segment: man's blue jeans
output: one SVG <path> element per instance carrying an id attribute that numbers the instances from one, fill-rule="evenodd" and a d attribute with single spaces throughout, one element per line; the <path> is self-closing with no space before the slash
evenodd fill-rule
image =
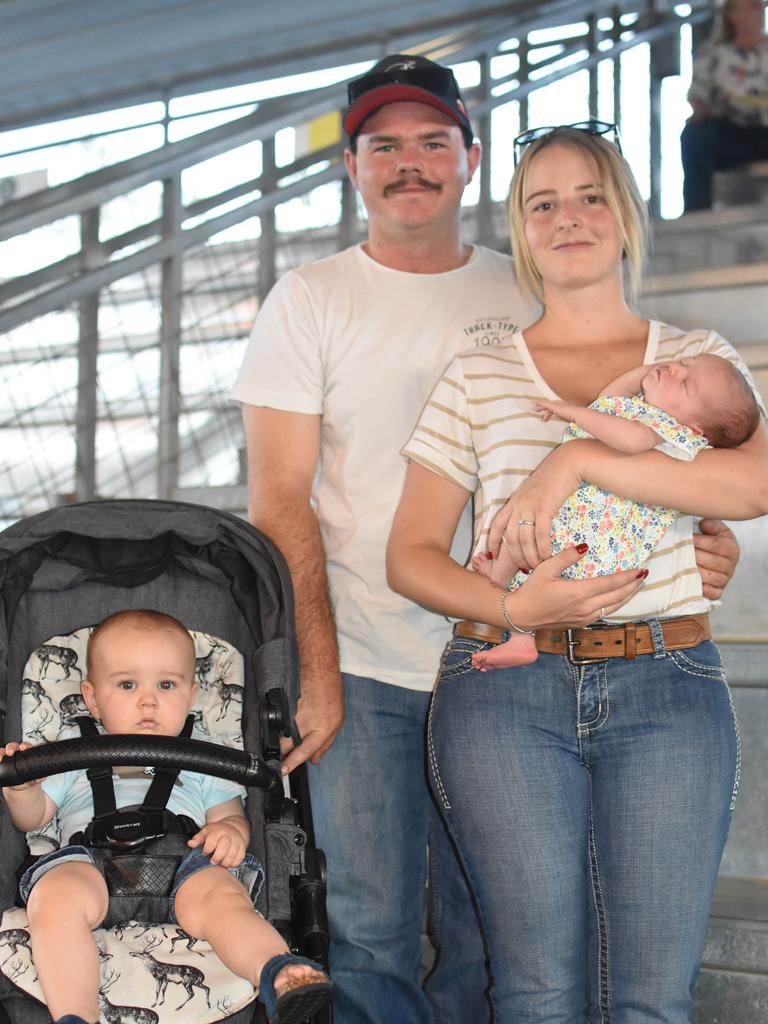
<path id="1" fill-rule="evenodd" d="M 434 790 L 446 815 L 476 895 L 488 945 L 495 1024 L 687 1024 L 717 871 L 729 824 L 738 773 L 738 734 L 717 648 L 710 641 L 690 650 L 665 652 L 656 623 L 657 652 L 628 661 L 617 658 L 576 668 L 564 656 L 541 654 L 533 665 L 481 673 L 471 667 L 470 655 L 488 645 L 458 637 L 447 647 L 430 717 L 430 767 Z"/>
<path id="2" fill-rule="evenodd" d="M 328 865 L 328 907 L 332 939 L 331 956 L 336 1024 L 486 1024 L 489 1018 L 485 958 L 477 917 L 457 859 L 428 789 L 426 763 L 426 719 L 430 695 L 357 676 L 344 676 L 346 721 L 333 747 L 309 773 L 317 843 L 325 851 Z M 437 963 L 422 992 L 419 982 L 420 937 L 423 924 L 428 839 L 430 844 L 428 913 L 431 938 L 439 950 Z"/>

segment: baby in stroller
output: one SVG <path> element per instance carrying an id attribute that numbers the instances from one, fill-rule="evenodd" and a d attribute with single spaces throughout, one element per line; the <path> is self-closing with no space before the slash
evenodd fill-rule
<path id="1" fill-rule="evenodd" d="M 331 981 L 315 962 L 291 955 L 281 936 L 253 907 L 263 873 L 246 848 L 249 830 L 242 806 L 240 786 L 185 771 L 167 803 L 170 812 L 204 822 L 187 841 L 189 850 L 176 871 L 171 897 L 171 920 L 194 938 L 205 938 L 230 969 L 256 986 L 269 1020 L 275 1024 L 295 1024 L 320 1010 L 330 999 Z M 109 616 L 90 636 L 87 657 L 88 678 L 81 683 L 82 697 L 94 718 L 100 719 L 107 733 L 171 736 L 180 734 L 196 697 L 194 643 L 178 620 L 159 612 L 134 610 Z M 22 876 L 19 889 L 27 908 L 34 961 L 50 1012 L 60 1024 L 89 1024 L 98 1020 L 99 952 L 92 934 L 108 913 L 108 894 L 102 871 L 88 846 L 76 842 L 37 860 Z M 93 816 L 93 800 L 84 770 L 3 789 L 12 822 L 26 832 L 43 826 L 58 813 L 64 835 L 78 837 Z M 130 777 L 117 779 L 116 792 L 120 806 L 121 786 L 127 794 L 137 786 Z M 0 756 L 11 756 L 29 744 L 9 743 Z M 146 791 L 150 779 L 140 781 Z"/>

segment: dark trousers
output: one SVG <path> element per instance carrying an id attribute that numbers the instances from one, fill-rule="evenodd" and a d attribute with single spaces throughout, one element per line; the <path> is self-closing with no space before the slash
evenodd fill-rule
<path id="1" fill-rule="evenodd" d="M 768 159 L 768 128 L 760 126 L 743 127 L 721 118 L 686 124 L 681 136 L 681 149 L 684 174 L 684 208 L 686 212 L 712 208 L 713 175 L 716 170 L 728 169 L 757 159 Z"/>

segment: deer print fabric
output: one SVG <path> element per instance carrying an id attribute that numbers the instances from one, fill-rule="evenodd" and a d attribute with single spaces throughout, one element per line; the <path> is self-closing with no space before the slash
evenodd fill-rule
<path id="1" fill-rule="evenodd" d="M 192 939 L 176 925 L 131 924 L 119 928 L 95 932 L 100 953 L 101 981 L 99 999 L 102 1024 L 179 1024 L 178 1010 L 183 1009 L 183 1024 L 207 1024 L 225 1019 L 250 1003 L 255 995 L 252 985 L 227 969 L 204 941 Z M 39 1001 L 44 1000 L 32 961 L 26 913 L 22 908 L 14 908 L 4 913 L 0 925 L 0 970 L 17 986 Z"/>

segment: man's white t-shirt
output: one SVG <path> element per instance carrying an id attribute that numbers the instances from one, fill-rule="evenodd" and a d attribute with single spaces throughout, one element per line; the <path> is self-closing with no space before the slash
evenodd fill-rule
<path id="1" fill-rule="evenodd" d="M 259 312 L 231 398 L 246 404 L 321 416 L 321 455 L 313 495 L 327 557 L 328 578 L 339 638 L 342 671 L 413 689 L 428 690 L 433 686 L 441 652 L 451 630 L 447 621 L 389 590 L 385 575 L 385 552 L 390 527 L 402 487 L 407 462 L 400 455 L 438 378 L 455 354 L 468 348 L 491 349 L 510 340 L 516 330 L 534 320 L 533 306 L 520 295 L 511 258 L 477 246 L 463 267 L 440 274 L 420 274 L 397 271 L 377 263 L 359 246 L 289 272 L 276 283 Z M 467 516 L 453 550 L 462 562 L 469 552 L 471 526 Z"/>

